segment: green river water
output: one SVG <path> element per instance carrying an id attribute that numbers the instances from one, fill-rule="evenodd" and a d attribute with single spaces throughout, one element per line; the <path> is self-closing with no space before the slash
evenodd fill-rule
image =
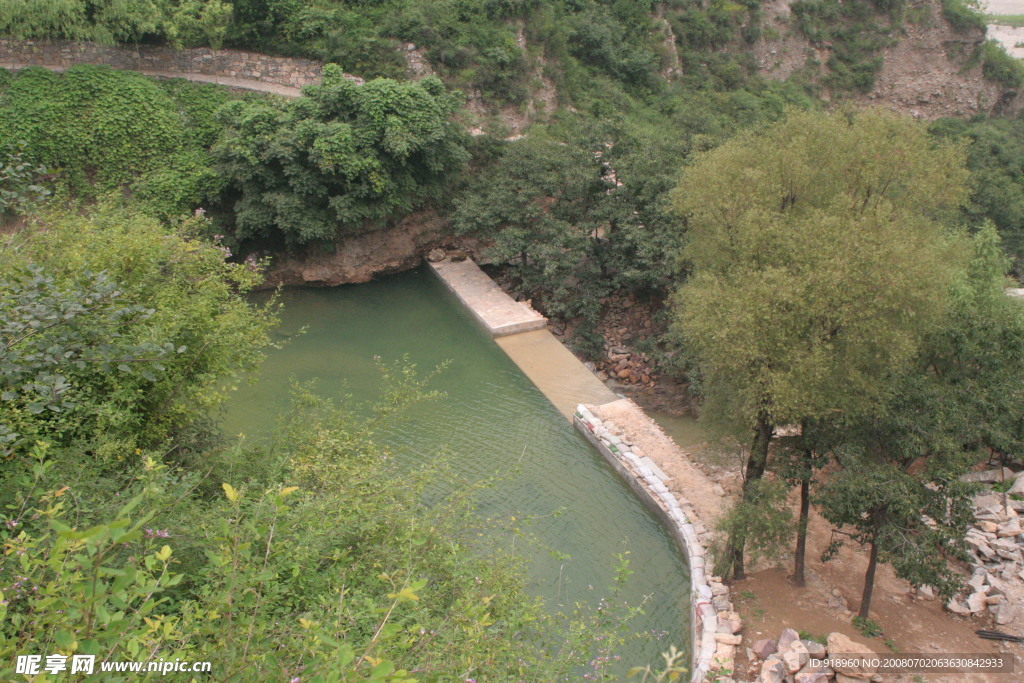
<path id="1" fill-rule="evenodd" d="M 305 325 L 306 333 L 293 337 L 283 349 L 271 350 L 254 384 L 241 387 L 228 403 L 223 424 L 226 433 L 258 439 L 268 435 L 277 416 L 288 407 L 289 379 L 319 379 L 319 392 L 325 395 L 351 394 L 356 400 L 372 400 L 380 386 L 374 355 L 389 363 L 405 355 L 424 372 L 449 359 L 451 364 L 430 386 L 447 393 L 446 398 L 414 407 L 407 419 L 383 437 L 402 459 L 428 460 L 445 450 L 454 464 L 474 480 L 505 474 L 519 464 L 519 471 L 480 494 L 479 514 L 538 518 L 528 527 L 541 543 L 516 547 L 526 555 L 529 589 L 554 610 L 571 610 L 575 602 L 598 603 L 613 582 L 617 554 L 628 551 L 632 573 L 623 596 L 631 604 L 644 603 L 644 613 L 631 622 L 630 630 L 641 635 L 619 654 L 628 666 L 654 662 L 671 643 L 689 653 L 689 579 L 685 563 L 668 534 L 600 456 L 477 325 L 432 274 L 421 269 L 368 284 L 325 289 L 287 289 L 282 294 L 284 309 L 279 335 L 291 336 Z"/>

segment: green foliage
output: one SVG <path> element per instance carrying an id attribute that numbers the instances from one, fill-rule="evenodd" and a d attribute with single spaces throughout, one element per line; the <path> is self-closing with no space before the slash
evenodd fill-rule
<path id="1" fill-rule="evenodd" d="M 882 66 L 881 50 L 892 42 L 894 32 L 900 28 L 902 2 L 894 2 L 888 7 L 869 0 L 855 0 L 851 2 L 840 2 L 836 0 L 800 0 L 791 5 L 799 30 L 815 44 L 828 43 L 831 47 L 826 65 L 829 71 L 823 82 L 838 92 L 867 92 L 874 86 L 874 80 Z"/>
<path id="2" fill-rule="evenodd" d="M 555 317 L 583 319 L 581 342 L 601 347 L 587 332 L 596 320 L 601 298 L 618 288 L 661 292 L 667 287 L 669 266 L 665 257 L 679 238 L 670 225 L 662 195 L 675 179 L 675 168 L 680 162 L 680 144 L 668 137 L 569 120 L 547 132 L 535 127 L 530 136 L 508 144 L 499 160 L 483 173 L 479 174 L 457 201 L 453 220 L 457 233 L 471 232 L 494 241 L 489 253 L 494 259 L 511 264 L 522 291 Z"/>
<path id="3" fill-rule="evenodd" d="M 187 235 L 206 229 L 206 220 L 198 216 L 171 230 L 148 218 L 104 207 L 87 216 L 69 215 L 41 221 L 37 228 L 9 237 L 4 244 L 0 278 L 12 296 L 4 298 L 0 313 L 3 355 L 0 363 L 4 397 L 1 423 L 11 426 L 7 445 L 44 438 L 56 444 L 120 438 L 146 446 L 160 443 L 179 426 L 207 415 L 218 404 L 236 373 L 253 367 L 260 361 L 272 315 L 249 307 L 238 295 L 258 283 L 260 274 L 243 265 L 225 263 L 225 249 Z"/>
<path id="4" fill-rule="evenodd" d="M 751 483 L 746 495 L 737 501 L 718 523 L 718 530 L 733 542 L 741 542 L 755 560 L 760 557 L 775 559 L 785 550 L 794 530 L 792 514 L 787 501 L 787 487 L 785 483 L 777 480 L 760 479 Z M 722 554 L 728 550 L 720 546 L 714 549 L 722 565 L 728 561 Z"/>
<path id="5" fill-rule="evenodd" d="M 961 31 L 978 31 L 983 32 L 987 29 L 984 15 L 979 11 L 977 3 L 972 0 L 942 0 L 942 12 L 945 19 L 955 28 Z"/>
<path id="6" fill-rule="evenodd" d="M 848 450 L 838 458 L 844 469 L 832 475 L 819 491 L 816 501 L 823 516 L 833 524 L 849 530 L 856 543 L 877 543 L 879 561 L 891 564 L 898 576 L 916 585 L 931 585 L 946 599 L 959 588 L 959 579 L 949 566 L 949 558 L 963 558 L 962 545 L 963 530 L 971 519 L 970 488 L 957 480 L 957 476 L 966 470 L 965 463 L 934 456 L 928 456 L 925 474 L 911 475 L 894 460 L 891 452 L 887 452 L 878 432 L 871 451 Z M 841 544 L 835 542 L 821 559 L 828 560 Z"/>
<path id="7" fill-rule="evenodd" d="M 641 683 L 653 682 L 660 683 L 664 681 L 676 681 L 681 679 L 682 675 L 686 674 L 688 670 L 683 664 L 686 658 L 686 654 L 677 650 L 675 646 L 671 646 L 669 651 L 662 654 L 664 664 L 656 669 L 649 665 L 642 667 L 634 667 L 627 672 L 627 678 L 632 679 L 638 677 Z"/>
<path id="8" fill-rule="evenodd" d="M 414 669 L 419 680 L 504 680 L 535 676 L 554 681 L 570 675 L 592 655 L 600 657 L 622 616 L 605 607 L 572 619 L 550 618 L 524 592 L 516 561 L 489 546 L 467 540 L 482 524 L 471 516 L 470 496 L 477 488 L 467 482 L 453 498 L 424 505 L 424 491 L 437 477 L 458 478 L 437 465 L 399 474 L 372 440 L 376 428 L 428 394 L 407 368 L 398 370 L 383 392 L 393 399 L 377 408 L 369 422 L 302 391 L 274 451 L 211 453 L 201 472 L 171 468 L 149 452 L 137 460 L 116 501 L 109 501 L 114 479 L 75 470 L 78 446 L 55 450 L 39 444 L 7 465 L 1 540 L 9 551 L 0 567 L 0 584 L 6 586 L 0 628 L 0 677 L 12 677 L 14 654 L 41 650 L 96 655 L 99 660 L 210 660 L 217 675 L 319 681 L 361 679 L 409 680 Z"/>
<path id="9" fill-rule="evenodd" d="M 994 228 L 989 224 L 974 237 L 972 260 L 950 287 L 951 308 L 943 325 L 928 336 L 913 364 L 878 380 L 893 387 L 889 397 L 869 414 L 835 429 L 836 458 L 842 469 L 830 477 L 817 498 L 823 516 L 835 525 L 850 529 L 854 540 L 876 544 L 880 561 L 891 563 L 898 575 L 916 585 L 932 585 L 946 598 L 958 588 L 959 580 L 946 561 L 951 558 L 964 559 L 963 535 L 973 517 L 972 486 L 958 479 L 978 460 L 997 453 L 1018 452 L 1024 433 L 1024 421 L 1008 404 L 1020 396 L 1024 373 L 1016 359 L 1024 347 L 1024 307 L 1003 294 L 1005 264 Z"/>
<path id="10" fill-rule="evenodd" d="M 456 108 L 458 95 L 447 91 L 435 77 L 405 84 L 381 78 L 359 86 L 344 78 L 338 66 L 326 66 L 322 84 L 305 88 L 304 97 L 279 107 L 260 102 L 230 104 L 221 111 L 227 130 L 214 149 L 218 170 L 225 176 L 227 204 L 232 208 L 236 239 L 281 238 L 290 246 L 331 239 L 340 234 L 365 232 L 387 220 L 407 213 L 428 201 L 442 199 L 452 177 L 467 159 L 463 132 L 449 118 Z"/>
<path id="11" fill-rule="evenodd" d="M 857 616 L 855 616 L 852 621 L 854 628 L 860 633 L 866 637 L 874 637 L 881 636 L 883 633 L 882 628 L 874 621 L 868 618 Z"/>
<path id="12" fill-rule="evenodd" d="M 1005 26 L 1009 26 L 1018 28 L 1024 26 L 1024 14 L 998 15 L 989 14 L 984 16 L 984 25 L 993 24 Z"/>
<path id="13" fill-rule="evenodd" d="M 164 40 L 176 46 L 204 44 L 219 48 L 231 17 L 232 5 L 219 0 L 9 0 L 0 5 L 0 33 L 21 39 L 48 38 L 91 41 L 109 45 L 147 40 Z"/>
<path id="14" fill-rule="evenodd" d="M 25 149 L 26 145 L 22 143 L 3 153 L 0 163 L 0 214 L 9 213 L 22 214 L 29 213 L 51 194 L 49 190 L 40 184 L 41 177 L 46 173 L 46 168 L 30 160 Z"/>
<path id="15" fill-rule="evenodd" d="M 176 81 L 162 84 L 133 73 L 92 66 L 76 66 L 59 75 L 42 69 L 26 69 L 0 82 L 0 138 L 26 141 L 25 154 L 43 165 L 76 196 L 92 197 L 123 186 L 138 188 L 141 199 L 151 202 L 150 210 L 160 217 L 169 217 L 195 208 L 204 196 L 215 194 L 218 184 L 210 169 L 210 159 L 206 150 L 221 129 L 214 121 L 213 112 L 228 99 L 223 90 Z"/>
<path id="16" fill-rule="evenodd" d="M 851 116 L 793 113 L 780 124 L 739 135 L 688 167 L 673 197 L 685 219 L 689 237 L 683 255 L 691 276 L 675 296 L 676 328 L 698 360 L 709 403 L 706 413 L 734 416 L 747 429 L 759 413 L 776 425 L 871 405 L 878 390 L 877 373 L 911 358 L 944 307 L 935 287 L 952 276 L 953 258 L 945 242 L 943 224 L 962 201 L 966 176 L 958 148 L 933 145 L 920 125 L 876 110 Z"/>
<path id="17" fill-rule="evenodd" d="M 808 631 L 800 630 L 798 633 L 800 639 L 816 642 L 822 645 L 827 645 L 827 636 L 823 634 L 817 634 Z"/>
<path id="18" fill-rule="evenodd" d="M 753 504 L 754 485 L 764 474 L 775 426 L 866 413 L 890 390 L 876 379 L 910 361 L 940 319 L 946 303 L 935 283 L 950 283 L 957 265 L 956 243 L 946 236 L 946 224 L 963 200 L 966 176 L 960 152 L 954 145 L 934 146 L 921 125 L 879 110 L 850 115 L 791 112 L 781 123 L 744 133 L 699 158 L 687 169 L 672 196 L 686 224 L 688 238 L 680 264 L 690 275 L 673 297 L 674 333 L 698 370 L 705 399 L 703 415 L 736 435 L 754 433 L 745 472 L 743 502 Z M 726 552 L 733 573 L 742 578 L 744 541 L 752 537 L 736 524 Z"/>
<path id="19" fill-rule="evenodd" d="M 881 4 L 870 0 L 854 0 L 843 2 L 836 0 L 799 0 L 791 5 L 791 10 L 802 33 L 816 45 L 827 43 L 832 47 L 827 64 L 829 71 L 823 82 L 837 92 L 869 92 L 873 86 L 876 76 L 882 65 L 881 50 L 892 42 L 894 34 L 901 26 L 903 5 L 901 0 Z"/>
<path id="20" fill-rule="evenodd" d="M 995 224 L 1007 253 L 1013 258 L 1019 273 L 1024 257 L 1024 144 L 1024 120 L 1016 119 L 977 118 L 972 120 L 944 119 L 932 124 L 932 132 L 941 137 L 966 140 L 967 164 L 971 174 L 971 200 L 965 208 L 965 217 L 976 230 L 988 219 Z"/>
<path id="21" fill-rule="evenodd" d="M 992 38 L 984 42 L 981 47 L 982 65 L 983 72 L 986 77 L 1001 84 L 1007 88 L 1018 89 L 1024 86 L 1024 67 L 1019 60 L 1008 54 L 1004 47 Z"/>

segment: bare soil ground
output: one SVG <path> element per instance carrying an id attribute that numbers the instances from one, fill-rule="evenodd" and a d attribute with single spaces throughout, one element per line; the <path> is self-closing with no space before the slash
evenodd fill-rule
<path id="1" fill-rule="evenodd" d="M 812 509 L 808 533 L 806 586 L 798 589 L 792 582 L 792 550 L 775 560 L 752 563 L 748 578 L 731 584 L 732 600 L 743 621 L 743 643 L 737 654 L 736 674 L 742 681 L 750 663 L 744 651 L 758 639 L 777 638 L 787 626 L 819 637 L 838 631 L 882 654 L 989 654 L 1006 652 L 1014 654 L 1016 674 L 892 674 L 882 677 L 887 681 L 926 681 L 930 683 L 978 683 L 1024 681 L 1024 645 L 985 640 L 974 634 L 977 628 L 999 629 L 1021 636 L 1021 623 L 995 627 L 990 617 L 961 617 L 946 611 L 940 599 L 920 599 L 907 581 L 897 578 L 890 566 L 879 565 L 870 616 L 882 629 L 882 636 L 866 638 L 853 626 L 852 619 L 859 607 L 868 552 L 855 544 L 847 543 L 831 562 L 821 563 L 821 553 L 832 539 L 832 526 Z M 710 528 L 740 489 L 739 458 L 730 458 L 711 447 L 702 450 L 685 449 L 691 462 L 662 464 L 659 458 L 654 459 L 675 479 L 694 477 L 684 491 Z M 795 516 L 799 504 L 795 490 L 790 502 Z M 643 392 L 634 398 L 643 407 Z"/>
<path id="2" fill-rule="evenodd" d="M 761 638 L 777 638 L 784 628 L 789 627 L 819 635 L 839 631 L 867 645 L 878 653 L 933 654 L 986 654 L 1009 652 L 1015 654 L 1017 674 L 909 674 L 888 676 L 885 680 L 919 680 L 945 683 L 1024 680 L 1024 645 L 982 640 L 974 632 L 980 628 L 994 628 L 990 619 L 972 619 L 954 615 L 945 610 L 940 600 L 919 600 L 907 582 L 897 578 L 889 566 L 879 566 L 870 616 L 882 629 L 883 636 L 866 638 L 857 632 L 851 621 L 859 605 L 868 553 L 856 546 L 846 546 L 832 562 L 822 563 L 819 555 L 830 540 L 831 525 L 812 511 L 808 537 L 807 587 L 798 589 L 791 581 L 792 565 L 762 569 L 732 586 L 734 602 L 744 621 L 745 644 Z"/>

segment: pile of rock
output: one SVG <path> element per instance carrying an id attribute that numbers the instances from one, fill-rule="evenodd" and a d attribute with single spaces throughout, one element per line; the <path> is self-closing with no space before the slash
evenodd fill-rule
<path id="1" fill-rule="evenodd" d="M 746 652 L 751 665 L 750 675 L 755 675 L 757 683 L 826 683 L 832 681 L 839 683 L 857 683 L 868 680 L 878 680 L 875 669 L 864 661 L 872 659 L 875 653 L 869 648 L 838 632 L 829 633 L 826 645 L 811 639 L 801 639 L 797 631 L 786 627 L 778 639 L 765 639 L 756 641 Z M 837 657 L 833 660 L 828 658 L 830 654 Z"/>
<path id="2" fill-rule="evenodd" d="M 636 384 L 653 387 L 657 378 L 648 355 L 634 351 L 631 346 L 633 342 L 651 337 L 655 332 L 653 319 L 655 310 L 649 303 L 641 303 L 630 297 L 617 295 L 601 299 L 602 319 L 598 330 L 605 339 L 604 351 L 605 357 L 597 362 L 594 369 L 602 381 L 612 379 L 624 384 Z"/>
<path id="3" fill-rule="evenodd" d="M 624 384 L 642 384 L 652 388 L 657 377 L 650 365 L 650 360 L 647 354 L 633 352 L 627 348 L 617 345 L 611 345 L 606 351 L 607 356 L 605 360 L 598 361 L 595 365 L 598 377 L 603 381 L 613 379 Z"/>
<path id="4" fill-rule="evenodd" d="M 969 549 L 974 558 L 972 574 L 965 587 L 964 593 L 951 599 L 946 606 L 952 612 L 963 615 L 975 615 L 990 612 L 998 625 L 1012 624 L 1018 615 L 1017 605 L 1024 594 L 1024 526 L 1020 518 L 1024 510 L 1024 501 L 1016 500 L 1007 495 L 1004 503 L 1004 495 L 992 493 L 979 496 L 975 499 L 975 522 L 967 532 L 966 541 Z M 1024 477 L 1018 477 L 1010 489 L 1012 493 L 1024 493 Z M 991 473 L 970 474 L 974 478 Z M 993 471 L 1002 478 L 1007 474 Z"/>

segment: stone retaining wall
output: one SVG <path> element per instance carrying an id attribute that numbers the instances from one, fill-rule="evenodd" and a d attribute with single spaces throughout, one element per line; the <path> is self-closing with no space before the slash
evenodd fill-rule
<path id="1" fill-rule="evenodd" d="M 167 47 L 148 46 L 130 47 L 121 46 L 111 47 L 85 42 L 59 41 L 24 41 L 5 39 L 0 41 L 0 63 L 15 63 L 28 66 L 67 67 L 79 64 L 97 64 L 128 70 L 199 74 L 256 81 L 298 88 L 320 82 L 322 63 L 313 60 L 286 58 L 233 50 L 215 50 L 207 48 L 192 48 L 179 50 Z"/>
<path id="2" fill-rule="evenodd" d="M 595 447 L 617 472 L 669 529 L 689 564 L 691 584 L 691 640 L 693 648 L 691 681 L 702 682 L 710 671 L 733 672 L 736 649 L 742 639 L 739 634 L 742 624 L 730 601 L 728 589 L 719 578 L 712 575 L 713 563 L 698 532 L 700 524 L 691 505 L 686 500 L 680 501 L 667 487 L 659 472 L 647 465 L 632 451 L 628 437 L 620 438 L 584 405 L 580 403 L 573 418 L 574 425 Z"/>

